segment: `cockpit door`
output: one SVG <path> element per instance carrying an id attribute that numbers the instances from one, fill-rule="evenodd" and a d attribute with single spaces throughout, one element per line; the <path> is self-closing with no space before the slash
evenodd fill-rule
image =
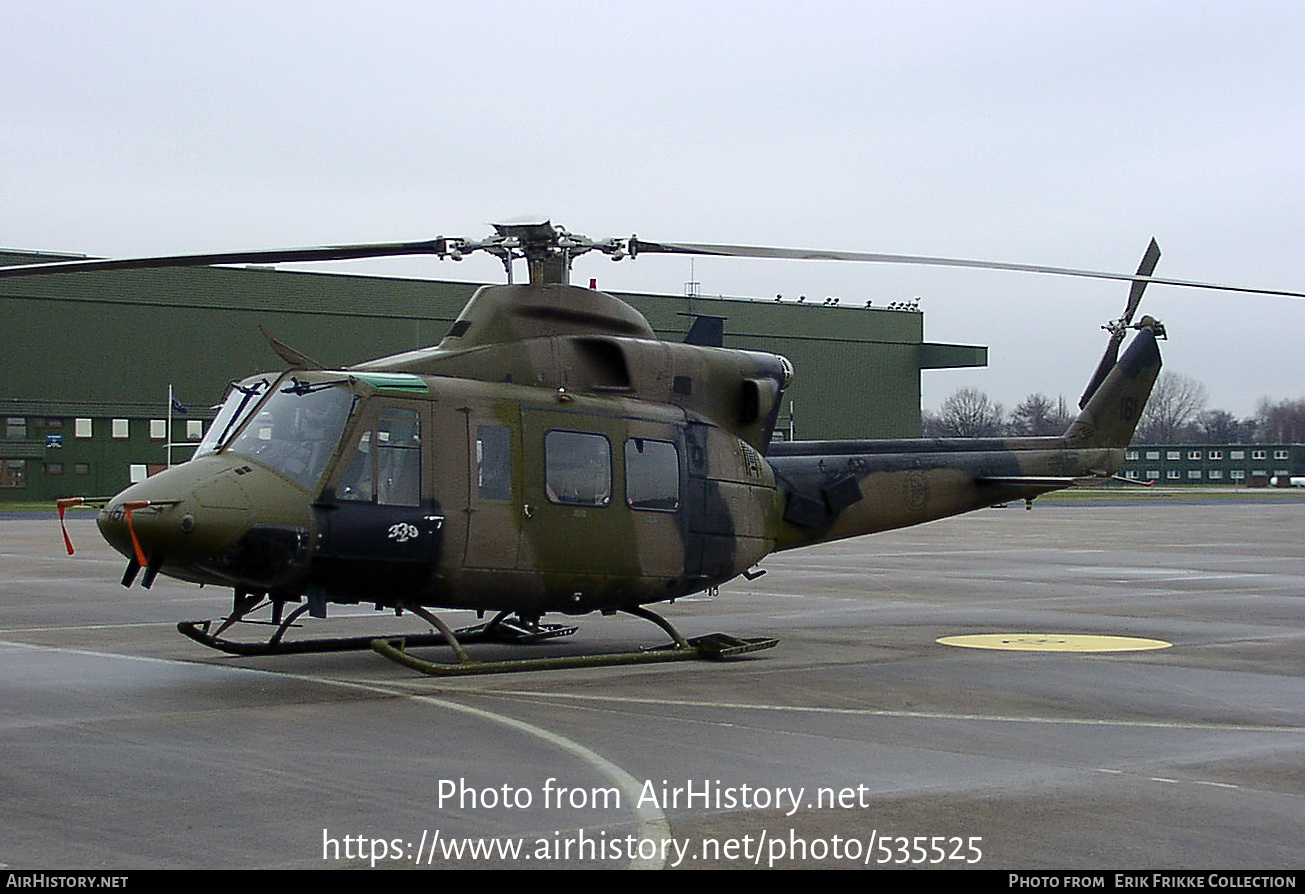
<path id="1" fill-rule="evenodd" d="M 355 592 L 369 601 L 402 601 L 403 595 L 428 583 L 439 560 L 444 514 L 434 498 L 424 455 L 429 449 L 423 436 L 431 427 L 425 403 L 371 400 L 364 409 L 345 446 L 336 469 L 314 508 L 320 532 L 313 567 L 328 590 Z"/>

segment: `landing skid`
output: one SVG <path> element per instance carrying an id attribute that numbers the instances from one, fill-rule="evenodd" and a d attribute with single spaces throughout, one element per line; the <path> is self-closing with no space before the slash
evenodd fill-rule
<path id="1" fill-rule="evenodd" d="M 198 643 L 229 654 L 244 656 L 323 653 L 371 649 L 402 665 L 431 676 L 457 676 L 539 670 L 627 665 L 689 660 L 720 660 L 776 646 L 778 638 L 738 638 L 720 632 L 686 640 L 664 617 L 641 607 L 623 609 L 626 613 L 648 620 L 662 628 L 672 640 L 666 645 L 643 651 L 479 662 L 466 653 L 462 642 L 535 643 L 574 634 L 579 628 L 572 625 L 544 624 L 534 619 L 502 611 L 487 623 L 453 631 L 438 617 L 420 606 L 406 609 L 431 624 L 438 632 L 418 635 L 366 636 L 285 641 L 283 637 L 309 607 L 301 605 L 282 620 L 274 615 L 273 621 L 250 621 L 244 616 L 256 607 L 252 598 L 215 626 L 214 620 L 178 622 L 178 631 Z M 227 629 L 240 622 L 275 626 L 267 641 L 255 642 L 226 639 L 222 635 Z M 447 644 L 453 649 L 456 663 L 429 662 L 411 655 L 407 649 Z"/>
<path id="2" fill-rule="evenodd" d="M 251 656 L 322 653 L 348 651 L 362 651 L 370 648 L 376 636 L 313 639 L 284 642 L 279 636 L 285 631 L 280 631 L 264 642 L 251 642 L 226 639 L 210 632 L 214 621 L 180 621 L 177 626 L 180 633 L 203 645 L 232 655 Z M 442 633 L 413 635 L 406 638 L 422 645 L 438 645 L 446 642 Z"/>
<path id="3" fill-rule="evenodd" d="M 213 620 L 179 622 L 177 628 L 180 633 L 205 646 L 233 655 L 252 656 L 291 654 L 303 654 L 366 650 L 371 648 L 376 635 L 339 638 L 322 638 L 284 642 L 283 636 L 308 609 L 308 605 L 301 605 L 282 620 L 274 608 L 271 621 L 252 620 L 246 617 L 249 613 L 267 605 L 254 596 L 238 599 L 231 615 L 221 621 L 215 629 Z M 240 622 L 257 625 L 272 626 L 276 628 L 267 641 L 255 642 L 226 639 L 221 636 L 227 629 Z M 432 623 L 441 632 L 404 636 L 415 645 L 438 645 L 446 643 L 452 634 L 438 619 L 421 610 L 415 613 Z M 500 616 L 482 627 L 490 627 L 504 619 Z M 551 628 L 558 625 L 538 625 Z"/>
<path id="4" fill-rule="evenodd" d="M 672 642 L 664 646 L 643 651 L 480 662 L 469 657 L 452 632 L 445 638 L 459 660 L 455 663 L 436 663 L 417 658 L 406 651 L 408 647 L 429 644 L 410 637 L 376 638 L 370 645 L 376 652 L 400 664 L 431 676 L 461 676 L 526 671 L 615 666 L 690 660 L 720 660 L 773 647 L 779 643 L 775 638 L 739 638 L 720 633 L 711 634 L 687 640 L 663 617 L 646 609 L 636 607 L 622 610 L 657 624 L 671 637 Z M 422 611 L 421 616 L 434 623 L 439 620 Z M 487 627 L 492 627 L 499 619 L 494 620 Z"/>

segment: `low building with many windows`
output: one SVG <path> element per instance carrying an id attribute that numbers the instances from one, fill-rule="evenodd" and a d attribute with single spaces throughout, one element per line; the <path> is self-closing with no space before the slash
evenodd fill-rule
<path id="1" fill-rule="evenodd" d="M 1194 444 L 1190 445 L 1134 445 L 1126 451 L 1125 462 L 1119 474 L 1130 479 L 1171 485 L 1184 484 L 1224 484 L 1254 486 L 1265 486 L 1273 479 L 1305 476 L 1305 444 Z"/>

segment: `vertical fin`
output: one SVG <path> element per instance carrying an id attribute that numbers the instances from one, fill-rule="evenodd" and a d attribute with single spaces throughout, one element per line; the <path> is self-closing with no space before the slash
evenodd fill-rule
<path id="1" fill-rule="evenodd" d="M 1160 323 L 1145 315 L 1137 325 L 1139 332 L 1122 356 L 1109 370 L 1064 436 L 1070 448 L 1094 447 L 1126 447 L 1131 440 L 1162 364 L 1157 339 L 1164 331 Z"/>

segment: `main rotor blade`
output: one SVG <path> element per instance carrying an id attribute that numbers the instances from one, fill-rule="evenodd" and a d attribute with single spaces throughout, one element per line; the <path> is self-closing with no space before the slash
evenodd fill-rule
<path id="1" fill-rule="evenodd" d="M 650 242 L 631 237 L 631 254 L 666 253 L 712 256 L 799 260 L 827 260 L 1001 270 L 1131 282 L 1300 298 L 1305 298 L 1305 292 L 1255 288 L 1156 277 L 1140 274 L 1123 274 L 1050 266 L 937 257 L 856 252 L 710 244 Z"/>
<path id="2" fill-rule="evenodd" d="M 0 267 L 0 278 L 60 273 L 204 266 L 226 264 L 270 264 L 309 261 L 347 260 L 364 258 L 430 254 L 443 255 L 448 253 L 448 240 L 442 237 L 417 242 L 362 244 L 306 248 L 133 258 L 76 260 Z"/>

